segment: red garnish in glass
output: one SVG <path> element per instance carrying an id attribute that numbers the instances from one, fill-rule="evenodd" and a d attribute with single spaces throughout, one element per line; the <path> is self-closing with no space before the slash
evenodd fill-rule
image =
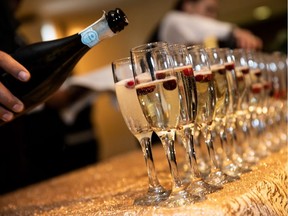
<path id="1" fill-rule="evenodd" d="M 177 87 L 177 83 L 176 80 L 170 80 L 163 82 L 163 87 L 167 90 L 173 90 Z"/>
<path id="2" fill-rule="evenodd" d="M 213 76 L 213 74 L 207 74 L 203 76 L 205 77 L 204 78 L 203 81 L 206 82 L 211 81 Z"/>
<path id="3" fill-rule="evenodd" d="M 261 69 L 257 70 L 254 72 L 255 76 L 260 77 L 261 75 L 261 70 L 259 70 Z"/>
<path id="4" fill-rule="evenodd" d="M 201 82 L 202 81 L 204 76 L 201 74 L 195 76 L 195 81 Z"/>
<path id="5" fill-rule="evenodd" d="M 243 74 L 248 74 L 249 72 L 249 68 L 248 67 L 246 68 L 242 68 L 241 71 Z"/>
<path id="6" fill-rule="evenodd" d="M 224 74 L 226 73 L 226 69 L 224 68 L 219 68 L 218 71 L 218 73 L 223 75 Z"/>
<path id="7" fill-rule="evenodd" d="M 184 70 L 182 71 L 185 76 L 193 76 L 194 75 L 193 70 L 192 68 L 184 68 L 186 69 L 182 69 Z"/>
<path id="8" fill-rule="evenodd" d="M 272 87 L 271 83 L 267 82 L 266 82 L 263 84 L 263 88 L 266 89 L 266 90 L 271 88 Z"/>
<path id="9" fill-rule="evenodd" d="M 150 93 L 154 91 L 156 87 L 155 85 L 150 85 L 152 86 L 148 86 L 136 89 L 137 95 L 145 95 Z"/>
<path id="10" fill-rule="evenodd" d="M 163 71 L 163 73 L 156 73 L 156 79 L 163 79 L 167 76 L 166 75 Z"/>
<path id="11" fill-rule="evenodd" d="M 226 70 L 231 70 L 235 69 L 235 67 L 234 63 L 226 63 L 225 66 Z"/>
<path id="12" fill-rule="evenodd" d="M 258 84 L 260 85 L 256 84 L 258 85 L 252 85 L 251 89 L 253 93 L 257 94 L 261 92 L 262 86 L 263 85 Z"/>
<path id="13" fill-rule="evenodd" d="M 195 76 L 195 81 L 200 82 L 207 82 L 212 80 L 212 74 L 199 74 Z"/>
<path id="14" fill-rule="evenodd" d="M 281 95 L 279 90 L 274 90 L 273 97 L 277 99 L 279 99 Z"/>
<path id="15" fill-rule="evenodd" d="M 127 81 L 125 85 L 126 88 L 133 89 L 135 85 L 134 80 L 129 80 L 131 81 Z"/>

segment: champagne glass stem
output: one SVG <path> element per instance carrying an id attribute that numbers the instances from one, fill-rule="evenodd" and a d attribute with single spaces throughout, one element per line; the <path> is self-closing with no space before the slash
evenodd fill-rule
<path id="1" fill-rule="evenodd" d="M 202 129 L 202 131 L 206 146 L 207 147 L 208 155 L 210 161 L 210 165 L 211 169 L 209 174 L 207 175 L 205 179 L 208 183 L 213 185 L 220 186 L 224 183 L 225 177 L 223 173 L 221 172 L 219 163 L 218 162 L 216 156 L 216 152 L 215 152 L 213 140 L 212 135 L 212 130 L 208 128 L 211 126 L 205 125 Z"/>
<path id="2" fill-rule="evenodd" d="M 161 132 L 161 134 L 157 133 L 163 145 L 167 159 L 169 164 L 170 172 L 172 180 L 172 189 L 168 199 L 161 204 L 166 207 L 171 207 L 187 205 L 193 203 L 202 199 L 199 195 L 195 195 L 190 193 L 185 189 L 187 189 L 187 185 L 183 184 L 183 183 L 179 175 L 176 158 L 176 153 L 174 145 L 175 145 L 175 130 L 171 130 L 168 132 L 164 132 L 166 133 Z"/>
<path id="3" fill-rule="evenodd" d="M 159 182 L 155 168 L 152 152 L 152 148 L 151 141 L 150 137 L 145 137 L 139 140 L 142 150 L 144 157 L 148 175 L 149 183 L 149 188 L 156 188 L 161 187 Z"/>
<path id="4" fill-rule="evenodd" d="M 238 137 L 242 137 L 239 143 L 241 143 L 242 151 L 242 157 L 244 161 L 252 165 L 253 164 L 254 164 L 259 160 L 255 152 L 250 143 L 251 139 L 251 135 L 247 120 L 241 116 L 237 119 L 237 125 L 238 131 L 237 129 Z"/>
<path id="5" fill-rule="evenodd" d="M 118 104 L 127 126 L 130 131 L 137 139 L 141 147 L 144 158 L 148 176 L 148 192 L 142 196 L 135 199 L 133 204 L 140 205 L 156 205 L 160 202 L 168 198 L 169 192 L 163 187 L 161 185 L 158 179 L 155 168 L 153 159 L 152 150 L 151 138 L 153 131 L 142 112 L 141 106 L 140 106 L 134 85 L 135 83 L 132 70 L 130 57 L 124 57 L 126 58 L 119 59 L 112 62 L 112 68 L 113 76 L 115 84 L 115 91 L 117 96 Z"/>
<path id="6" fill-rule="evenodd" d="M 189 128 L 185 128 L 184 134 L 186 138 L 187 145 L 187 150 L 186 150 L 189 160 L 190 165 L 192 172 L 191 171 L 192 176 L 192 180 L 200 177 L 200 175 L 199 171 L 197 167 L 197 162 L 195 149 L 194 144 L 194 139 L 192 130 Z"/>
<path id="7" fill-rule="evenodd" d="M 219 130 L 220 142 L 222 150 L 223 158 L 221 161 L 221 171 L 227 175 L 227 181 L 231 181 L 238 180 L 240 179 L 239 175 L 242 171 L 235 161 L 233 159 L 233 155 L 235 155 L 235 153 L 233 147 L 233 140 L 229 138 L 228 130 L 226 130 L 226 126 L 223 122 L 223 124 L 221 124 Z"/>
<path id="8" fill-rule="evenodd" d="M 173 193 L 173 189 L 180 187 L 182 184 L 182 182 L 179 176 L 176 158 L 175 143 L 174 141 L 175 133 L 174 131 L 170 131 L 172 132 L 162 133 L 158 135 L 161 141 L 164 148 L 165 152 L 168 162 L 171 175 L 172 179 L 172 191 Z"/>
<path id="9" fill-rule="evenodd" d="M 187 190 L 192 194 L 199 197 L 202 200 L 206 199 L 206 194 L 214 192 L 220 188 L 210 186 L 202 180 L 200 172 L 198 168 L 196 153 L 194 143 L 193 129 L 190 127 L 186 127 L 182 130 L 182 134 L 181 138 L 182 140 L 185 144 L 186 156 L 188 160 L 190 166 L 190 170 L 188 170 L 189 177 L 184 180 L 188 181 L 188 185 Z"/>
<path id="10" fill-rule="evenodd" d="M 219 169 L 219 165 L 217 160 L 216 158 L 216 154 L 215 152 L 213 140 L 211 131 L 208 126 L 204 128 L 203 132 L 209 156 L 211 160 L 211 164 L 214 170 L 215 169 Z"/>
<path id="11" fill-rule="evenodd" d="M 185 178 L 184 181 L 188 181 L 188 183 L 200 177 L 200 173 L 197 167 L 197 163 L 196 154 L 194 146 L 194 139 L 192 130 L 190 126 L 186 126 L 178 130 L 178 134 L 180 137 L 184 147 L 186 156 L 186 164 L 190 165 L 188 170 L 186 170 L 186 174 L 188 178 Z"/>
<path id="12" fill-rule="evenodd" d="M 143 154 L 145 161 L 147 171 L 148 175 L 148 181 L 149 185 L 148 188 L 148 192 L 145 197 L 141 197 L 135 200 L 133 204 L 142 205 L 154 205 L 159 203 L 162 201 L 166 200 L 168 197 L 170 192 L 165 189 L 160 183 L 158 178 L 154 163 L 152 151 L 151 136 L 149 137 L 144 137 L 139 139 L 139 141 Z"/>

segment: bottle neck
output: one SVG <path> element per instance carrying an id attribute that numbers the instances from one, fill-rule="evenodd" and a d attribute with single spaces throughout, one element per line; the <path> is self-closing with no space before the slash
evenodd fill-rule
<path id="1" fill-rule="evenodd" d="M 77 34 L 81 35 L 81 42 L 91 48 L 97 44 L 104 39 L 107 38 L 114 36 L 115 34 L 110 28 L 107 21 L 105 16 L 105 12 L 104 12 L 101 18 L 86 28 Z"/>

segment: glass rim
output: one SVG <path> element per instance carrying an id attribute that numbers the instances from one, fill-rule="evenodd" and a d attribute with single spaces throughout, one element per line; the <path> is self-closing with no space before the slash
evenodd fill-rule
<path id="1" fill-rule="evenodd" d="M 205 46 L 201 44 L 193 44 L 195 45 L 190 45 L 186 46 L 187 50 L 196 50 L 205 49 Z"/>
<path id="2" fill-rule="evenodd" d="M 164 41 L 155 41 L 157 42 L 152 42 L 139 45 L 132 48 L 131 49 L 130 51 L 134 53 L 139 53 L 143 52 L 152 51 L 158 48 L 162 48 L 164 47 L 158 45 L 163 45 L 168 48 L 168 43 Z"/>
<path id="3" fill-rule="evenodd" d="M 171 47 L 181 47 L 182 49 L 182 47 L 186 49 L 188 47 L 184 44 L 178 43 L 170 43 L 172 44 L 168 44 L 169 49 Z"/>
<path id="4" fill-rule="evenodd" d="M 126 57 L 119 58 L 112 61 L 112 64 L 116 64 L 117 62 L 117 64 L 122 63 L 126 63 L 124 62 L 130 61 L 131 63 L 131 57 L 130 56 L 126 56 Z"/>

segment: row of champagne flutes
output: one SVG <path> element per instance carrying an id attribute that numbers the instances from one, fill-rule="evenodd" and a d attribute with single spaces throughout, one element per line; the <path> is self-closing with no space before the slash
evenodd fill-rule
<path id="1" fill-rule="evenodd" d="M 286 83 L 280 81 L 285 79 L 287 67 L 285 59 L 277 57 L 256 52 L 239 49 L 217 48 L 205 49 L 200 46 L 187 46 L 180 44 L 168 44 L 164 42 L 154 42 L 132 48 L 129 57 L 115 60 L 112 65 L 116 93 L 120 109 L 128 128 L 139 141 L 144 155 L 149 181 L 148 192 L 143 196 L 136 199 L 134 203 L 140 205 L 158 205 L 170 207 L 188 205 L 205 199 L 207 194 L 212 193 L 223 188 L 223 184 L 240 179 L 242 173 L 250 171 L 252 166 L 261 158 L 268 155 L 272 151 L 280 150 L 288 138 L 282 128 L 286 125 L 285 98 L 282 94 L 286 91 Z M 151 137 L 154 131 L 161 140 L 168 162 L 172 185 L 171 189 L 166 189 L 160 184 L 153 160 Z M 184 164 L 177 164 L 175 147 L 176 139 L 186 152 L 186 163 L 185 178 L 179 174 L 179 166 Z"/>

